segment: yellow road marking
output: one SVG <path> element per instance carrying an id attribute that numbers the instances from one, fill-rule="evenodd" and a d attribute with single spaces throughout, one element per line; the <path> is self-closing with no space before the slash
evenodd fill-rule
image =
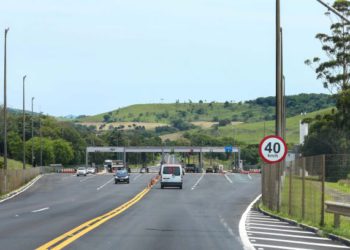
<path id="1" fill-rule="evenodd" d="M 94 229 L 116 216 L 120 214 L 132 206 L 143 198 L 150 190 L 150 188 L 146 188 L 139 193 L 133 198 L 127 202 L 116 208 L 102 215 L 88 221 L 78 226 L 58 237 L 35 249 L 37 250 L 52 249 L 58 250 L 63 248 L 89 232 Z"/>

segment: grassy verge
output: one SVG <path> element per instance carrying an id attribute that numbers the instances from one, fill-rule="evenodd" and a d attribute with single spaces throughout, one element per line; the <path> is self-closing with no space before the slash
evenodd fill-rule
<path id="1" fill-rule="evenodd" d="M 338 191 L 343 193 L 350 194 L 350 185 L 344 184 L 345 183 L 335 182 L 337 183 L 331 182 L 326 182 L 326 187 L 329 188 L 334 189 Z"/>
<path id="2" fill-rule="evenodd" d="M 289 176 L 285 177 L 281 197 L 282 200 L 280 212 L 272 211 L 261 204 L 260 207 L 264 210 L 276 215 L 293 220 L 311 226 L 319 228 L 324 232 L 341 236 L 350 239 L 350 218 L 348 217 L 341 216 L 341 223 L 340 228 L 333 228 L 333 222 L 334 218 L 333 214 L 325 213 L 325 225 L 321 226 L 320 224 L 321 212 L 321 182 L 314 180 L 305 180 L 305 215 L 303 220 L 302 215 L 302 180 L 297 177 L 293 177 L 292 186 L 291 212 L 289 215 L 289 195 L 290 181 Z M 332 197 L 326 194 L 325 200 L 332 200 Z"/>
<path id="3" fill-rule="evenodd" d="M 9 171 L 11 169 L 21 169 L 23 168 L 23 164 L 22 162 L 10 159 L 8 159 L 8 167 Z M 4 158 L 2 157 L 0 157 L 0 165 L 3 166 Z M 28 164 L 26 164 L 26 168 L 31 168 L 32 166 Z"/>

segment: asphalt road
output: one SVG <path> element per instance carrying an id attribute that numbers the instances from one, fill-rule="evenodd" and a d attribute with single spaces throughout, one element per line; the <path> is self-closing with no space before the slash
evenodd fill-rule
<path id="1" fill-rule="evenodd" d="M 242 214 L 249 204 L 260 192 L 260 176 L 252 176 L 236 174 L 223 175 L 219 174 L 185 174 L 183 190 L 171 188 L 162 190 L 158 184 L 138 203 L 123 213 L 83 236 L 67 247 L 67 249 L 166 249 L 243 249 L 238 230 L 238 225 Z"/>
<path id="2" fill-rule="evenodd" d="M 114 184 L 112 175 L 96 175 L 85 177 L 77 177 L 73 175 L 63 174 L 51 174 L 44 176 L 34 185 L 26 191 L 15 197 L 0 204 L 0 249 L 9 249 L 14 250 L 33 249 L 65 232 L 74 227 L 88 220 L 111 210 L 129 200 L 147 185 L 154 174 L 132 174 L 130 184 Z"/>

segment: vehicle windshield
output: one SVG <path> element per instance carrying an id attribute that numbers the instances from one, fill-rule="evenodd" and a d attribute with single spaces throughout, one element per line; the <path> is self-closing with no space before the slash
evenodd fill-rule
<path id="1" fill-rule="evenodd" d="M 124 168 L 123 170 L 117 170 L 116 174 L 127 174 L 127 172 Z"/>
<path id="2" fill-rule="evenodd" d="M 168 166 L 170 167 L 164 167 L 163 170 L 163 174 L 172 174 L 176 176 L 179 176 L 180 174 L 180 168 L 178 167 L 172 167 Z"/>
<path id="3" fill-rule="evenodd" d="M 79 170 L 85 170 L 86 168 L 81 167 L 79 168 L 77 169 Z"/>

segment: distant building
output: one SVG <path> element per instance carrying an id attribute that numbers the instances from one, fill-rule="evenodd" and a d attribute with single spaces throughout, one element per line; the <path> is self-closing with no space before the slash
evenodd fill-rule
<path id="1" fill-rule="evenodd" d="M 308 123 L 302 123 L 302 121 L 300 121 L 300 127 L 299 125 L 300 131 L 300 145 L 304 144 L 305 138 L 308 135 L 309 125 Z"/>

